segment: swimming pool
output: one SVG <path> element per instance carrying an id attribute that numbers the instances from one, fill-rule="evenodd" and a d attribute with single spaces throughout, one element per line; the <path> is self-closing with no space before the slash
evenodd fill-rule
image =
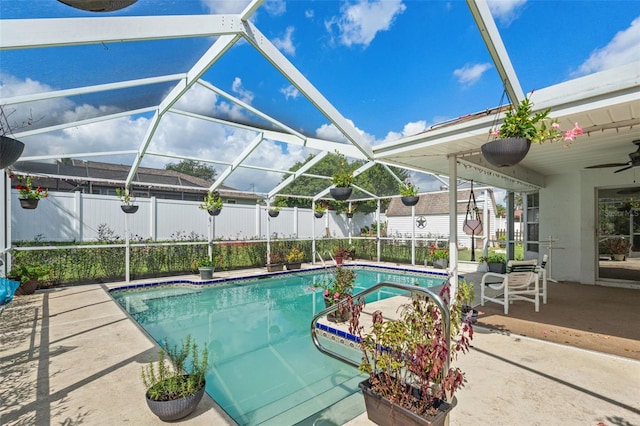
<path id="1" fill-rule="evenodd" d="M 322 354 L 314 346 L 308 331 L 312 316 L 324 308 L 322 290 L 311 288 L 325 277 L 326 272 L 320 271 L 286 274 L 263 279 L 232 281 L 224 285 L 206 286 L 179 285 L 146 287 L 142 290 L 112 290 L 112 295 L 156 341 L 161 342 L 166 338 L 170 344 L 178 343 L 190 333 L 200 345 L 207 343 L 212 368 L 207 376 L 207 392 L 239 425 L 290 425 L 322 418 L 340 425 L 365 411 L 363 399 L 358 393 L 357 384 L 363 379 L 356 369 Z M 428 286 L 440 285 L 446 276 L 408 274 L 372 268 L 357 268 L 356 293 L 383 280 Z M 372 295 L 377 298 L 389 297 L 391 293 Z M 352 351 L 353 359 L 359 359 L 358 352 Z M 349 352 L 349 348 L 341 347 L 342 351 Z"/>

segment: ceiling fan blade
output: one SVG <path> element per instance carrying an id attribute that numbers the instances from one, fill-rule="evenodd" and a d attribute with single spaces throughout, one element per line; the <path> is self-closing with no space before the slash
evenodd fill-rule
<path id="1" fill-rule="evenodd" d="M 618 173 L 629 169 L 635 166 L 633 165 L 628 165 L 628 166 L 615 171 L 614 173 Z"/>
<path id="2" fill-rule="evenodd" d="M 629 162 L 624 162 L 626 163 L 610 163 L 597 165 L 585 167 L 586 169 L 601 168 L 616 167 L 620 167 L 624 166 L 629 165 Z"/>

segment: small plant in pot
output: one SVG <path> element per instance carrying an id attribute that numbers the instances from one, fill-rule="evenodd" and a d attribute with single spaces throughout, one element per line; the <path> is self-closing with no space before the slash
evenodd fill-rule
<path id="1" fill-rule="evenodd" d="M 334 199 L 341 201 L 347 200 L 351 196 L 352 190 L 351 186 L 354 178 L 354 174 L 344 155 L 336 151 L 339 163 L 338 170 L 332 175 L 332 182 L 334 187 L 329 190 Z"/>
<path id="2" fill-rule="evenodd" d="M 53 272 L 53 268 L 49 265 L 37 264 L 14 264 L 11 270 L 7 275 L 8 278 L 20 282 L 19 286 L 16 290 L 15 295 L 19 296 L 32 294 L 39 288 L 41 284 L 49 281 Z"/>
<path id="3" fill-rule="evenodd" d="M 224 259 L 220 256 L 214 256 L 212 259 L 207 256 L 203 257 L 199 258 L 192 261 L 192 265 L 197 268 L 200 274 L 201 279 L 205 280 L 213 278 L 213 274 L 216 268 L 224 268 Z"/>
<path id="4" fill-rule="evenodd" d="M 445 425 L 449 411 L 456 405 L 455 392 L 464 384 L 464 373 L 458 368 L 448 367 L 449 363 L 455 360 L 460 352 L 468 352 L 473 334 L 473 328 L 467 316 L 462 314 L 463 295 L 458 291 L 452 304 L 450 283 L 445 282 L 439 295 L 450 314 L 450 325 L 449 329 L 450 345 L 447 345 L 446 329 L 442 313 L 435 303 L 427 297 L 413 295 L 400 309 L 400 317 L 395 320 L 384 319 L 381 311 L 372 312 L 372 325 L 367 329 L 359 322 L 366 301 L 347 298 L 347 304 L 351 314 L 349 332 L 359 337 L 362 359 L 359 370 L 370 377 L 359 385 L 363 392 L 369 419 L 379 425 Z"/>
<path id="5" fill-rule="evenodd" d="M 285 262 L 285 257 L 283 253 L 275 251 L 268 254 L 266 267 L 268 272 L 283 271 Z"/>
<path id="6" fill-rule="evenodd" d="M 150 357 L 148 365 L 142 367 L 141 376 L 146 389 L 146 400 L 151 411 L 164 421 L 172 421 L 185 417 L 193 412 L 203 396 L 205 391 L 205 377 L 209 368 L 208 359 L 208 351 L 205 346 L 203 350 L 199 351 L 197 343 L 189 335 L 182 341 L 180 346 L 176 345 L 172 346 L 165 340 L 164 345 L 164 350 L 159 350 L 157 363 Z"/>
<path id="7" fill-rule="evenodd" d="M 223 201 L 220 196 L 218 191 L 214 191 L 212 192 L 208 192 L 204 198 L 203 203 L 199 207 L 200 209 L 205 210 L 212 216 L 216 216 L 219 215 L 223 207 Z"/>
<path id="8" fill-rule="evenodd" d="M 419 200 L 418 192 L 419 188 L 411 183 L 410 181 L 403 182 L 405 183 L 400 183 L 399 187 L 399 191 L 401 198 L 402 203 L 406 206 L 413 206 L 417 204 Z"/>
<path id="9" fill-rule="evenodd" d="M 500 273 L 506 273 L 506 264 L 507 262 L 505 254 L 495 253 L 491 253 L 486 256 L 480 257 L 479 262 L 486 262 L 488 266 L 488 270 L 491 272 Z"/>
<path id="10" fill-rule="evenodd" d="M 314 210 L 314 214 L 316 218 L 322 218 L 323 216 L 326 212 L 328 208 L 325 204 L 321 203 L 317 203 L 319 204 L 315 204 Z"/>
<path id="11" fill-rule="evenodd" d="M 604 247 L 608 254 L 610 254 L 613 260 L 623 261 L 629 253 L 631 246 L 629 239 L 622 237 L 612 237 L 607 239 L 603 243 Z"/>
<path id="12" fill-rule="evenodd" d="M 18 183 L 15 187 L 19 195 L 19 200 L 22 208 L 27 209 L 33 209 L 37 208 L 40 199 L 48 197 L 48 190 L 41 187 L 34 187 L 31 176 L 24 177 L 20 176 L 17 176 Z M 13 178 L 13 175 L 9 176 Z"/>
<path id="13" fill-rule="evenodd" d="M 497 138 L 481 146 L 482 155 L 490 164 L 499 167 L 513 166 L 521 161 L 528 153 L 531 143 L 542 143 L 546 141 L 554 142 L 563 141 L 566 147 L 584 132 L 575 122 L 573 129 L 563 132 L 557 120 L 549 118 L 550 109 L 533 112 L 533 103 L 528 95 L 516 106 L 510 105 L 501 126 L 490 130 L 490 136 Z"/>
<path id="14" fill-rule="evenodd" d="M 336 311 L 328 314 L 327 319 L 332 322 L 346 322 L 350 317 L 349 311 L 346 303 L 345 298 L 353 293 L 354 284 L 357 276 L 354 270 L 343 266 L 337 266 L 331 275 L 326 277 L 323 281 L 313 287 L 323 289 L 323 297 L 325 305 L 327 308 L 336 304 L 341 304 Z"/>
<path id="15" fill-rule="evenodd" d="M 124 213 L 130 214 L 135 213 L 138 209 L 139 206 L 133 204 L 135 198 L 134 193 L 129 191 L 129 189 L 125 188 L 116 188 L 116 194 L 122 202 L 121 208 Z"/>
<path id="16" fill-rule="evenodd" d="M 293 247 L 289 252 L 286 257 L 287 263 L 287 270 L 297 269 L 301 269 L 301 264 L 304 258 L 304 252 L 297 247 Z"/>

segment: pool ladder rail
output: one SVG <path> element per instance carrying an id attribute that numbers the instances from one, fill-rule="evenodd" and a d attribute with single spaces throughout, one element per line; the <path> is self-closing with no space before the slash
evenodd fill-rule
<path id="1" fill-rule="evenodd" d="M 411 294 L 423 294 L 432 299 L 442 314 L 444 331 L 443 331 L 446 341 L 446 347 L 450 348 L 450 314 L 441 297 L 428 288 L 418 287 L 414 285 L 390 282 L 381 282 L 352 296 L 354 300 L 358 300 L 383 288 L 389 287 L 406 291 Z M 341 302 L 339 302 L 315 314 L 312 319 L 310 326 L 311 336 L 314 344 L 319 351 L 333 358 L 355 367 L 358 367 L 360 363 L 331 350 L 323 346 L 318 339 L 318 330 L 317 323 L 319 319 L 337 310 Z M 445 372 L 449 370 L 449 357 L 447 357 L 443 371 Z"/>
<path id="2" fill-rule="evenodd" d="M 322 266 L 326 268 L 327 266 L 326 262 L 325 261 L 319 252 L 315 251 L 317 252 L 314 252 L 315 256 L 320 259 Z M 327 251 L 326 249 L 325 254 L 328 254 L 329 256 L 336 265 L 337 265 L 337 263 L 331 252 L 328 249 Z"/>

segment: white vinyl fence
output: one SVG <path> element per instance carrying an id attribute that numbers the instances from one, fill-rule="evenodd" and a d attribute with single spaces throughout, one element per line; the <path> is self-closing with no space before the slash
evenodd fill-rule
<path id="1" fill-rule="evenodd" d="M 105 225 L 118 236 L 124 239 L 128 228 L 131 240 L 139 239 L 156 241 L 200 238 L 206 241 L 211 231 L 213 239 L 238 240 L 276 238 L 296 238 L 305 239 L 329 237 L 341 238 L 360 235 L 358 230 L 375 222 L 375 214 L 356 214 L 350 222 L 346 217 L 330 211 L 320 219 L 316 219 L 311 209 L 283 208 L 277 218 L 270 218 L 264 205 L 249 205 L 225 204 L 221 214 L 212 218 L 205 210 L 199 209 L 199 202 L 195 202 L 149 198 L 137 198 L 138 211 L 134 214 L 125 214 L 120 208 L 121 201 L 114 196 L 73 193 L 50 193 L 47 198 L 40 200 L 38 207 L 33 210 L 21 209 L 17 191 L 11 190 L 11 242 L 35 240 L 69 242 L 95 241 L 98 237 L 98 228 Z"/>

